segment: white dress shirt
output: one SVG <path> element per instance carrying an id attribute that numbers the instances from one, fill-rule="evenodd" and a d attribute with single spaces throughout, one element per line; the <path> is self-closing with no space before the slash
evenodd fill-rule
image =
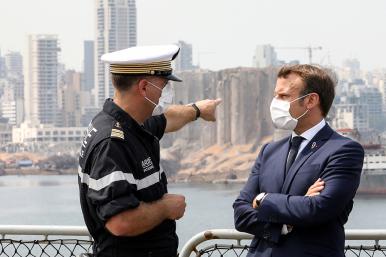
<path id="1" fill-rule="evenodd" d="M 302 135 L 298 135 L 294 132 L 292 132 L 292 138 L 296 136 L 300 136 L 304 138 L 304 139 L 300 145 L 299 148 L 295 161 L 301 152 L 311 140 L 326 124 L 325 120 L 323 118 L 319 123 L 314 126 L 301 134 Z"/>

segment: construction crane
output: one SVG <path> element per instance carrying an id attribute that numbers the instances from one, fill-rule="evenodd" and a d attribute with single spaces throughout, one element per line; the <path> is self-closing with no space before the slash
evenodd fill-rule
<path id="1" fill-rule="evenodd" d="M 308 52 L 309 64 L 312 64 L 312 58 L 314 49 L 315 50 L 322 50 L 322 47 L 321 46 L 315 47 L 310 46 L 306 47 L 274 47 L 277 49 L 285 49 L 302 50 L 307 50 Z"/>

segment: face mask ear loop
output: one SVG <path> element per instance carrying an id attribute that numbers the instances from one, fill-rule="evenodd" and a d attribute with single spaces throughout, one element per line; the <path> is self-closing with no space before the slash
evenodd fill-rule
<path id="1" fill-rule="evenodd" d="M 155 106 L 156 106 L 158 105 L 151 100 L 145 96 L 144 98 L 154 105 Z"/>
<path id="2" fill-rule="evenodd" d="M 290 103 L 294 102 L 301 99 L 306 97 L 310 95 L 312 93 L 308 93 L 308 94 L 301 96 L 289 102 Z"/>
<path id="3" fill-rule="evenodd" d="M 305 95 L 297 98 L 295 99 L 288 103 L 291 103 L 298 100 L 306 97 L 310 95 L 312 93 L 309 93 Z M 297 118 L 294 119 L 298 120 L 304 116 L 309 112 L 309 109 L 307 109 L 304 113 Z"/>
<path id="4" fill-rule="evenodd" d="M 144 80 L 147 82 L 152 85 L 152 86 L 156 88 L 160 91 L 162 92 L 163 90 L 151 82 L 147 80 Z"/>
<path id="5" fill-rule="evenodd" d="M 309 112 L 309 109 L 307 109 L 304 113 L 297 118 L 295 119 L 298 120 L 304 116 Z"/>

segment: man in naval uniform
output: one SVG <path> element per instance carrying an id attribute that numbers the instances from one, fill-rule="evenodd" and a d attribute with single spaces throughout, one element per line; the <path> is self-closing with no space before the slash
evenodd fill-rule
<path id="1" fill-rule="evenodd" d="M 215 110 L 221 99 L 199 101 L 191 105 L 172 105 L 162 114 L 163 104 L 171 101 L 172 91 L 168 81 L 182 81 L 172 74 L 171 61 L 178 55 L 179 47 L 172 45 L 134 47 L 103 55 L 101 59 L 110 64 L 110 71 L 115 92 L 114 99 L 107 99 L 101 112 L 94 117 L 83 140 L 79 160 L 79 183 L 81 207 L 86 225 L 95 242 L 93 249 L 94 255 L 100 257 L 169 257 L 177 255 L 178 239 L 176 232 L 176 221 L 184 215 L 186 205 L 184 196 L 168 193 L 166 176 L 160 165 L 160 148 L 159 141 L 165 133 L 178 130 L 188 123 L 199 118 L 209 121 L 215 121 Z"/>

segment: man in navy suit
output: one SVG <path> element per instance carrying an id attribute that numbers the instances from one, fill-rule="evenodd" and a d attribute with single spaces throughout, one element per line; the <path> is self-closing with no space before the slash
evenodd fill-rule
<path id="1" fill-rule="evenodd" d="M 324 69 L 310 65 L 284 66 L 279 72 L 275 90 L 275 95 L 270 108 L 272 119 L 275 127 L 293 131 L 291 136 L 263 146 L 256 161 L 246 184 L 233 205 L 236 230 L 255 234 L 248 256 L 265 257 L 299 257 L 312 256 L 343 257 L 345 240 L 344 227 L 353 206 L 353 199 L 359 185 L 364 155 L 364 151 L 360 144 L 335 132 L 325 121 L 335 95 L 335 82 Z"/>

